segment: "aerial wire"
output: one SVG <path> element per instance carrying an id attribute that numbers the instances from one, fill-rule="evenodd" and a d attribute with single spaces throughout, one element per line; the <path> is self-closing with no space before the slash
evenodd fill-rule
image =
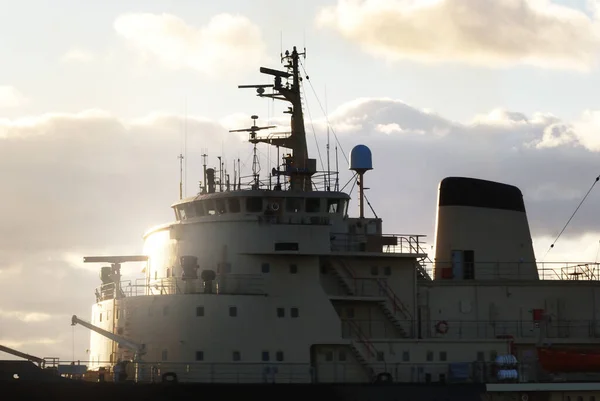
<path id="1" fill-rule="evenodd" d="M 547 251 L 542 260 L 543 261 L 552 248 L 553 249 L 555 244 L 561 236 L 575 215 L 586 199 L 596 184 L 600 180 L 600 176 L 596 177 L 593 183 L 579 204 L 568 220 L 567 222 L 558 235 Z"/>

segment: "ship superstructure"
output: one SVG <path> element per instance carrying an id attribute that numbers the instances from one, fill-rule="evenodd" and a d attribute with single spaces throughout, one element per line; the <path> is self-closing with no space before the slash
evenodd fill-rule
<path id="1" fill-rule="evenodd" d="M 285 71 L 260 68 L 262 73 L 273 76 L 274 84 L 242 86 L 255 88 L 258 95 L 289 102 L 290 133 L 263 135 L 255 120 L 248 132 L 250 144 L 266 143 L 283 152 L 283 163 L 270 173 L 277 183 L 265 185 L 255 170 L 247 186 L 239 180 L 226 181 L 212 168 L 206 168 L 200 193 L 172 204 L 176 221 L 153 228 L 144 235 L 144 255 L 131 257 L 92 257 L 85 261 L 105 263 L 92 312 L 90 357 L 92 369 L 109 368 L 123 360 L 133 360 L 135 381 L 149 381 L 167 372 L 176 374 L 180 381 L 255 383 L 268 381 L 289 383 L 364 382 L 372 381 L 470 383 L 508 382 L 519 383 L 600 379 L 600 366 L 593 354 L 599 343 L 600 288 L 597 264 L 541 265 L 535 260 L 522 194 L 515 186 L 469 178 L 449 177 L 440 182 L 434 262 L 424 251 L 424 236 L 384 234 L 381 218 L 364 217 L 363 175 L 373 167 L 370 149 L 358 144 L 350 154 L 350 167 L 356 174 L 359 190 L 359 217 L 349 217 L 350 195 L 337 190 L 317 190 L 312 180 L 317 172 L 315 159 L 309 158 L 302 109 L 299 64 L 301 55 L 296 48 L 282 56 Z M 145 277 L 135 282 L 121 282 L 120 264 L 146 260 Z M 575 355 L 588 355 L 584 367 L 567 368 L 543 361 Z"/>

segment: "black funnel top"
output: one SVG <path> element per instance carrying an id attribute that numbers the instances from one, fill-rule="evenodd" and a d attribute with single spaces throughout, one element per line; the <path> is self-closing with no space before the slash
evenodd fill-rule
<path id="1" fill-rule="evenodd" d="M 514 211 L 525 212 L 525 207 L 521 191 L 517 187 L 510 185 L 489 181 L 471 178 L 457 177 L 447 177 L 441 181 L 439 191 L 439 207 L 446 206 L 465 206 L 496 209 L 510 210 Z"/>

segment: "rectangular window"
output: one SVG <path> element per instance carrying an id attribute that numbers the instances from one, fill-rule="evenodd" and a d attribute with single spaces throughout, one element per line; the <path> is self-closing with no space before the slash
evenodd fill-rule
<path id="1" fill-rule="evenodd" d="M 439 360 L 442 361 L 446 361 L 447 359 L 447 355 L 446 351 L 440 351 L 439 356 Z"/>
<path id="2" fill-rule="evenodd" d="M 263 351 L 262 354 L 262 361 L 265 362 L 269 361 L 270 359 L 269 351 Z"/>
<path id="3" fill-rule="evenodd" d="M 299 316 L 299 309 L 294 307 L 292 308 L 291 309 L 291 317 L 294 318 L 298 318 Z"/>
<path id="4" fill-rule="evenodd" d="M 263 211 L 263 199 L 260 197 L 251 197 L 246 199 L 246 211 L 249 212 L 254 213 Z"/>
<path id="5" fill-rule="evenodd" d="M 226 212 L 226 203 L 225 199 L 217 199 L 216 202 L 216 208 L 217 214 L 225 214 Z"/>
<path id="6" fill-rule="evenodd" d="M 239 351 L 233 351 L 232 358 L 233 361 L 240 361 L 241 359 L 241 355 Z"/>
<path id="7" fill-rule="evenodd" d="M 296 242 L 278 242 L 274 244 L 274 250 L 277 251 L 298 251 L 299 249 L 299 244 Z"/>
<path id="8" fill-rule="evenodd" d="M 339 210 L 339 200 L 335 199 L 328 199 L 327 201 L 327 205 L 328 213 L 329 213 L 333 214 L 338 212 Z"/>
<path id="9" fill-rule="evenodd" d="M 385 266 L 384 269 L 384 275 L 390 276 L 391 274 L 391 267 L 389 266 Z"/>
<path id="10" fill-rule="evenodd" d="M 402 361 L 405 362 L 409 362 L 410 360 L 410 352 L 408 351 L 403 351 L 402 357 Z"/>
<path id="11" fill-rule="evenodd" d="M 297 274 L 298 268 L 296 264 L 291 264 L 290 267 L 290 273 L 293 274 Z"/>
<path id="12" fill-rule="evenodd" d="M 284 355 L 283 351 L 277 351 L 276 355 L 276 359 L 278 362 L 282 362 L 284 359 Z"/>
<path id="13" fill-rule="evenodd" d="M 229 212 L 232 213 L 238 213 L 241 211 L 240 202 L 238 198 L 231 198 L 229 199 L 228 200 L 228 204 Z"/>
<path id="14" fill-rule="evenodd" d="M 477 354 L 477 361 L 485 361 L 485 353 L 481 351 L 478 351 Z"/>
<path id="15" fill-rule="evenodd" d="M 433 351 L 427 351 L 426 358 L 427 361 L 430 362 L 434 360 L 434 355 Z"/>
<path id="16" fill-rule="evenodd" d="M 204 201 L 204 204 L 207 216 L 208 215 L 216 215 L 217 213 L 214 200 L 208 200 Z"/>
<path id="17" fill-rule="evenodd" d="M 203 361 L 204 359 L 204 355 L 203 351 L 196 351 L 196 361 Z"/>
<path id="18" fill-rule="evenodd" d="M 262 263 L 261 268 L 262 273 L 269 273 L 270 271 L 270 264 L 265 262 L 266 263 Z"/>
<path id="19" fill-rule="evenodd" d="M 332 361 L 333 361 L 333 352 L 331 351 L 326 351 L 325 354 L 325 361 L 329 362 Z"/>
<path id="20" fill-rule="evenodd" d="M 203 306 L 197 306 L 196 311 L 196 316 L 199 317 L 203 317 L 205 315 L 205 311 Z"/>
<path id="21" fill-rule="evenodd" d="M 196 216 L 200 216 L 198 217 L 205 216 L 204 202 L 195 202 L 195 208 Z"/>
<path id="22" fill-rule="evenodd" d="M 102 313 L 100 313 L 99 316 L 99 322 L 102 322 Z"/>
<path id="23" fill-rule="evenodd" d="M 163 351 L 162 349 L 162 356 L 161 354 L 162 361 L 167 361 L 168 357 L 168 352 L 165 348 Z"/>
<path id="24" fill-rule="evenodd" d="M 277 317 L 281 318 L 285 317 L 285 308 L 277 308 Z"/>
<path id="25" fill-rule="evenodd" d="M 118 321 L 119 318 L 120 313 L 119 315 L 119 309 L 116 309 L 115 314 L 115 316 Z"/>
<path id="26" fill-rule="evenodd" d="M 286 201 L 286 212 L 295 213 L 297 213 L 301 211 L 303 200 L 302 198 L 287 198 Z"/>
<path id="27" fill-rule="evenodd" d="M 319 213 L 320 211 L 320 205 L 321 199 L 319 198 L 307 198 L 305 204 L 307 213 Z"/>
<path id="28" fill-rule="evenodd" d="M 467 280 L 471 280 L 475 279 L 474 274 L 474 251 L 472 250 L 465 250 L 464 253 L 464 279 Z"/>
<path id="29" fill-rule="evenodd" d="M 237 307 L 233 306 L 229 307 L 229 316 L 232 317 L 236 317 L 237 315 Z"/>
<path id="30" fill-rule="evenodd" d="M 378 266 L 372 266 L 371 269 L 371 274 L 374 275 L 378 275 L 379 273 Z"/>
<path id="31" fill-rule="evenodd" d="M 381 362 L 382 361 L 384 361 L 384 353 L 382 351 L 378 351 L 377 354 L 377 360 Z"/>
<path id="32" fill-rule="evenodd" d="M 342 362 L 346 361 L 347 357 L 346 356 L 346 352 L 344 350 L 340 350 L 338 356 L 338 360 Z"/>

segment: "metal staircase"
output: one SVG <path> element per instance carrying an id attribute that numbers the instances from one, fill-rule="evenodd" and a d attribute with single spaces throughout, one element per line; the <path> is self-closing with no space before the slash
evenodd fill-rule
<path id="1" fill-rule="evenodd" d="M 371 381 L 376 377 L 377 373 L 370 361 L 375 360 L 377 356 L 378 351 L 355 322 L 349 320 L 351 329 L 354 334 L 356 339 L 351 341 L 350 348 L 357 361 L 362 365 Z"/>
<path id="2" fill-rule="evenodd" d="M 331 271 L 335 276 L 339 284 L 347 291 L 348 295 L 357 295 L 356 281 L 355 274 L 352 269 L 348 266 L 342 261 L 338 259 L 331 261 Z"/>
<path id="3" fill-rule="evenodd" d="M 402 337 L 407 338 L 412 337 L 412 315 L 408 309 L 400 300 L 389 286 L 386 280 L 378 279 L 377 281 L 381 291 L 386 297 L 385 301 L 378 302 L 384 314 L 394 325 L 399 331 Z M 406 323 L 409 327 L 408 333 L 406 329 Z"/>

